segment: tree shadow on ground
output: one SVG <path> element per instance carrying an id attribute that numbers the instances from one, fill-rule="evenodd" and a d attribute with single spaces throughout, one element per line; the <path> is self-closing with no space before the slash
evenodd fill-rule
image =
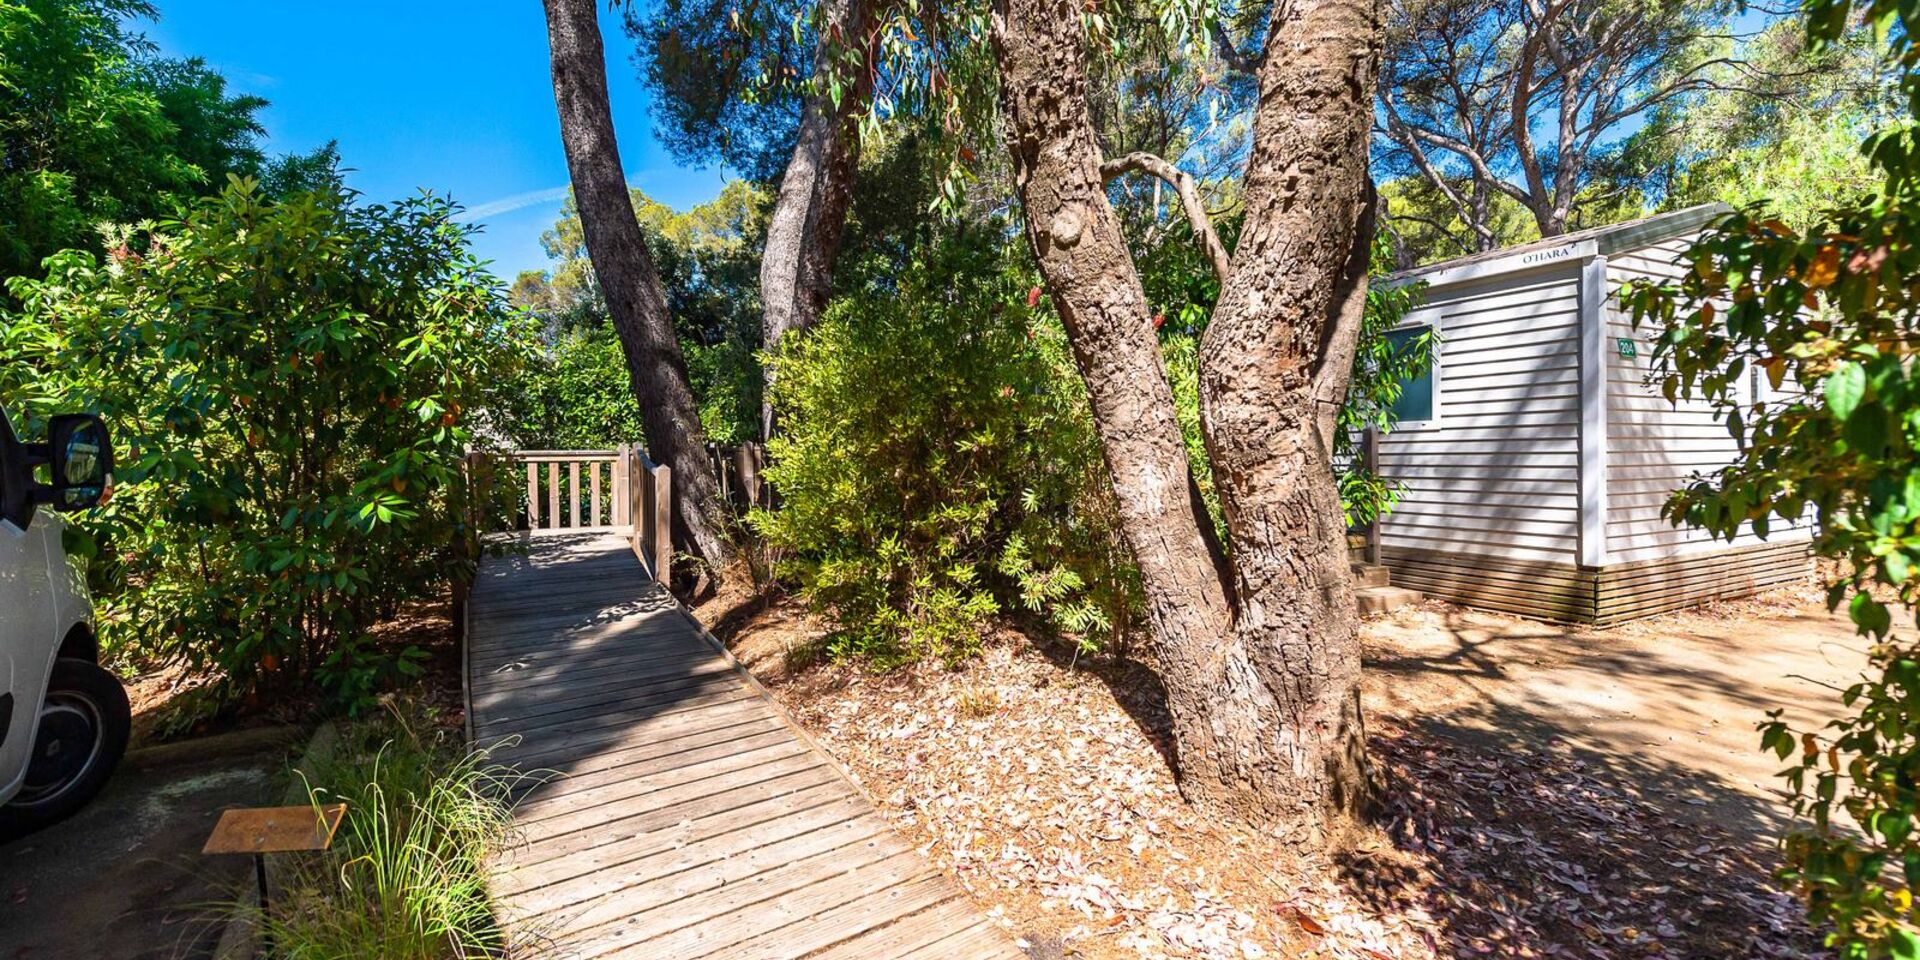
<path id="1" fill-rule="evenodd" d="M 1375 711 L 1371 752 L 1388 777 L 1384 822 L 1392 845 L 1360 843 L 1338 859 L 1350 888 L 1377 907 L 1415 908 L 1429 914 L 1441 955 L 1628 957 L 1793 957 L 1821 955 L 1798 906 L 1768 879 L 1786 811 L 1731 779 L 1723 766 L 1701 761 L 1698 750 L 1670 750 L 1657 734 L 1663 724 L 1692 722 L 1702 710 L 1757 715 L 1778 704 L 1779 692 L 1755 681 L 1750 664 L 1717 655 L 1716 643 L 1700 638 L 1701 650 L 1650 649 L 1596 633 L 1504 620 L 1491 629 L 1486 619 L 1455 610 L 1444 617 L 1439 642 L 1374 651 L 1367 664 L 1381 686 L 1443 683 L 1451 696 L 1431 696 L 1438 710 Z M 1670 706 L 1621 721 L 1605 709 L 1613 704 Z"/>
<path id="2" fill-rule="evenodd" d="M 1037 629 L 1021 634 L 1029 646 L 1063 671 L 1083 674 L 1095 679 L 1107 687 L 1114 699 L 1178 779 L 1179 773 L 1165 686 L 1152 664 L 1137 658 L 1100 653 L 1087 653 L 1071 640 L 1052 638 Z"/>

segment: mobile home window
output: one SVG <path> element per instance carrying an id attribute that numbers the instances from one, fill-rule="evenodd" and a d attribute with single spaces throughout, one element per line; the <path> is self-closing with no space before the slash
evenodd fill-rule
<path id="1" fill-rule="evenodd" d="M 1436 419 L 1436 396 L 1435 371 L 1440 361 L 1438 350 L 1432 350 L 1432 363 L 1424 374 L 1414 378 L 1401 380 L 1401 393 L 1391 409 L 1398 425 L 1405 426 L 1429 423 Z M 1419 338 L 1433 332 L 1430 323 L 1390 331 L 1386 334 L 1389 343 L 1396 353 L 1410 349 Z"/>

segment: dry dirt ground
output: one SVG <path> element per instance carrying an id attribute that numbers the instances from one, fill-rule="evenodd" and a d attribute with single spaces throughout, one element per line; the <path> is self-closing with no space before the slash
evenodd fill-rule
<path id="1" fill-rule="evenodd" d="M 1365 624 L 1370 750 L 1388 786 L 1377 826 L 1318 845 L 1200 816 L 1180 800 L 1170 767 L 1164 705 L 1147 666 L 1090 658 L 1006 632 L 976 661 L 954 671 L 931 666 L 879 674 L 812 656 L 825 629 L 788 601 L 722 596 L 697 611 L 853 775 L 898 825 L 1041 957 L 1310 957 L 1409 960 L 1444 957 L 1704 958 L 1821 956 L 1794 903 L 1766 880 L 1782 809 L 1771 783 L 1775 764 L 1758 750 L 1754 725 L 1776 706 L 1803 722 L 1826 718 L 1838 708 L 1833 689 L 1858 675 L 1862 645 L 1804 589 L 1595 632 L 1426 603 Z"/>

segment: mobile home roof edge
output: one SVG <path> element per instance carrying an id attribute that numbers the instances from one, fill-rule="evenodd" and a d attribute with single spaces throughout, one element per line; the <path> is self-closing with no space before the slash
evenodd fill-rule
<path id="1" fill-rule="evenodd" d="M 1732 210 L 1731 206 L 1715 202 L 1614 225 L 1567 234 L 1489 252 L 1462 257 L 1391 274 L 1380 281 L 1381 286 L 1391 287 L 1422 281 L 1432 288 L 1553 264 L 1570 263 L 1642 247 L 1698 231 Z"/>

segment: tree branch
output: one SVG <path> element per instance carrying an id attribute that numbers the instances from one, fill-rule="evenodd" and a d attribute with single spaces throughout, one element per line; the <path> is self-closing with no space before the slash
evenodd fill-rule
<path id="1" fill-rule="evenodd" d="M 1247 56 L 1241 52 L 1221 23 L 1216 20 L 1211 25 L 1211 38 L 1219 56 L 1229 70 L 1252 77 L 1258 73 L 1263 56 Z"/>
<path id="2" fill-rule="evenodd" d="M 1104 181 L 1109 182 L 1128 172 L 1141 172 L 1161 179 L 1175 190 L 1203 255 L 1207 258 L 1218 280 L 1224 284 L 1231 270 L 1230 259 L 1214 228 L 1194 178 L 1163 158 L 1146 152 L 1134 152 L 1103 162 L 1099 168 Z"/>

